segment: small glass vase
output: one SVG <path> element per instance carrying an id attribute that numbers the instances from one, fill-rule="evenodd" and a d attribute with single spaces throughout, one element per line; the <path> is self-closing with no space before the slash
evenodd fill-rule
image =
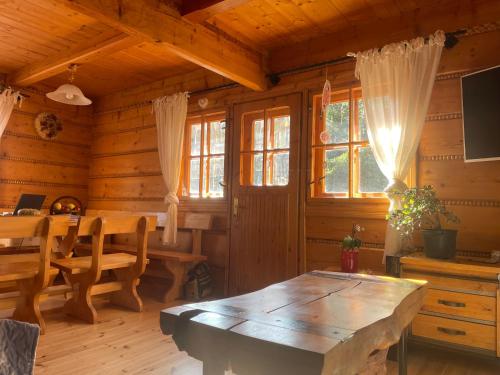
<path id="1" fill-rule="evenodd" d="M 359 253 L 358 249 L 342 249 L 341 254 L 341 271 L 345 273 L 357 273 L 358 271 L 358 253 Z"/>

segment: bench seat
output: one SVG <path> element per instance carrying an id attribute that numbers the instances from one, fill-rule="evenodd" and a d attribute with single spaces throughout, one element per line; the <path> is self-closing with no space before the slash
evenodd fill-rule
<path id="1" fill-rule="evenodd" d="M 86 256 L 82 257 L 76 257 L 52 260 L 52 264 L 56 265 L 61 270 L 70 274 L 78 274 L 88 272 L 91 267 L 92 260 L 92 256 Z M 102 255 L 101 264 L 101 270 L 107 270 L 121 268 L 125 268 L 133 266 L 136 262 L 137 257 L 133 255 L 124 253 L 114 253 L 112 254 L 108 254 Z"/>
<path id="2" fill-rule="evenodd" d="M 187 230 L 191 230 L 192 243 L 191 252 L 186 252 L 165 250 L 148 246 L 147 251 L 147 258 L 151 260 L 150 265 L 146 268 L 145 275 L 161 279 L 167 279 L 170 281 L 165 285 L 169 288 L 163 295 L 162 300 L 167 303 L 183 297 L 183 284 L 187 279 L 187 275 L 190 270 L 199 263 L 208 260 L 207 256 L 202 255 L 202 231 L 211 230 L 213 218 L 211 214 L 201 213 L 186 213 L 179 222 L 179 229 Z M 86 216 L 127 216 L 134 215 L 155 216 L 157 227 L 164 227 L 166 220 L 166 214 L 163 212 L 142 212 L 87 209 Z M 127 241 L 116 241 L 114 237 L 111 243 L 106 243 L 103 245 L 104 251 L 108 253 L 119 252 L 124 252 L 130 254 L 135 254 L 135 247 L 124 242 Z M 80 244 L 75 247 L 77 251 L 81 250 L 89 252 L 90 245 Z M 164 284 L 163 280 L 159 283 Z"/>
<path id="3" fill-rule="evenodd" d="M 165 250 L 153 248 L 148 247 L 147 252 L 147 259 L 170 260 L 175 260 L 181 263 L 190 263 L 194 262 L 196 263 L 207 260 L 207 256 L 181 252 Z M 107 252 L 124 252 L 132 255 L 136 254 L 136 247 L 132 245 L 120 244 L 104 244 L 104 250 Z M 75 248 L 78 250 L 91 251 L 91 244 L 80 244 Z"/>
<path id="4" fill-rule="evenodd" d="M 9 263 L 0 263 L 0 282 L 12 281 L 28 279 L 33 278 L 38 274 L 40 265 L 39 262 L 33 262 L 19 261 L 21 262 Z M 49 275 L 55 277 L 59 272 L 57 268 L 50 267 L 49 271 Z"/>

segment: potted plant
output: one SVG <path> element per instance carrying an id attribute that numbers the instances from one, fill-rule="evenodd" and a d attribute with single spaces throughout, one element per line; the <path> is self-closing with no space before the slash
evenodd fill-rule
<path id="1" fill-rule="evenodd" d="M 448 222 L 459 223 L 458 217 L 446 209 L 445 205 L 436 197 L 436 193 L 432 186 L 428 185 L 421 188 L 411 188 L 402 193 L 395 193 L 400 196 L 401 202 L 401 208 L 395 210 L 387 216 L 391 223 L 404 237 L 409 238 L 416 230 L 420 229 L 423 235 L 425 255 L 432 258 L 438 258 L 445 259 L 454 257 L 456 248 L 456 242 L 457 230 L 443 229 L 442 224 L 442 218 Z"/>
<path id="2" fill-rule="evenodd" d="M 362 242 L 357 236 L 358 233 L 364 230 L 361 226 L 357 224 L 353 224 L 351 234 L 345 236 L 342 242 L 341 259 L 341 271 L 348 273 L 356 273 L 358 270 L 358 255 Z"/>

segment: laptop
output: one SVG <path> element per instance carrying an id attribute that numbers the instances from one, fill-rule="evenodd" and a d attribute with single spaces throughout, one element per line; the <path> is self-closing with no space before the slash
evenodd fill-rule
<path id="1" fill-rule="evenodd" d="M 14 216 L 16 216 L 19 210 L 24 208 L 35 209 L 40 210 L 46 197 L 45 195 L 27 194 L 22 194 L 18 201 L 18 202 L 13 213 Z"/>

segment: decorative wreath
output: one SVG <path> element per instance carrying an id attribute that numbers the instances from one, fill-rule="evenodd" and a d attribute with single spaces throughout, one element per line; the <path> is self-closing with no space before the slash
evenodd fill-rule
<path id="1" fill-rule="evenodd" d="M 38 134 L 42 139 L 48 140 L 52 140 L 57 138 L 59 132 L 63 130 L 62 124 L 59 118 L 55 114 L 46 112 L 42 112 L 36 117 L 35 122 L 35 127 Z"/>

